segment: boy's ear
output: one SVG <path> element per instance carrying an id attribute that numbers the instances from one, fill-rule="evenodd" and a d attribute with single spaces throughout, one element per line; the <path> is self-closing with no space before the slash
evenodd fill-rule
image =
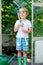
<path id="1" fill-rule="evenodd" d="M 26 18 L 28 15 L 29 14 L 26 14 Z"/>
<path id="2" fill-rule="evenodd" d="M 27 18 L 28 14 L 26 11 L 26 16 Z"/>

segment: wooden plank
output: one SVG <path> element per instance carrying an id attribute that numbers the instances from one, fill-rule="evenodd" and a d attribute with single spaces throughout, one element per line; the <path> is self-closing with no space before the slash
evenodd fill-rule
<path id="1" fill-rule="evenodd" d="M 33 6 L 37 6 L 38 8 L 38 6 L 43 7 L 43 3 L 33 3 Z"/>
<path id="2" fill-rule="evenodd" d="M 43 37 L 33 37 L 34 42 L 35 41 L 39 40 L 43 40 Z"/>
<path id="3" fill-rule="evenodd" d="M 43 63 L 43 40 L 38 40 L 36 41 L 35 42 L 35 63 Z"/>

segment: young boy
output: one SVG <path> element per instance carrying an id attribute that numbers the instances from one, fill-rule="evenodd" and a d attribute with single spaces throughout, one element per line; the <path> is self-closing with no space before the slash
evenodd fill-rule
<path id="1" fill-rule="evenodd" d="M 16 50 L 18 50 L 18 65 L 22 65 L 22 60 L 21 59 L 22 57 L 21 56 L 23 51 L 23 65 L 28 65 L 26 64 L 27 62 L 27 52 L 26 52 L 28 49 L 28 40 L 27 42 L 28 38 L 28 33 L 31 33 L 32 31 L 32 29 L 31 22 L 25 18 L 28 16 L 28 10 L 24 7 L 23 7 L 19 9 L 18 16 L 19 20 L 16 21 L 14 29 L 14 32 L 17 32 L 16 39 Z"/>

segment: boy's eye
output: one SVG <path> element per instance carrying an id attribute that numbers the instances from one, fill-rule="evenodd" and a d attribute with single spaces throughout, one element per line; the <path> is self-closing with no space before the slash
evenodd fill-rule
<path id="1" fill-rule="evenodd" d="M 22 12 L 18 12 L 21 13 L 25 13 L 25 11 L 20 11 Z"/>

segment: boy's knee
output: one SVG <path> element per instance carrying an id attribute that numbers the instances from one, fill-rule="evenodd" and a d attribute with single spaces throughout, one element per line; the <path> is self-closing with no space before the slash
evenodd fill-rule
<path id="1" fill-rule="evenodd" d="M 23 55 L 26 56 L 27 56 L 27 52 L 25 51 L 23 51 Z"/>
<path id="2" fill-rule="evenodd" d="M 26 53 L 26 51 L 23 51 L 23 53 Z"/>
<path id="3" fill-rule="evenodd" d="M 21 53 L 23 51 L 19 50 L 18 53 Z"/>

